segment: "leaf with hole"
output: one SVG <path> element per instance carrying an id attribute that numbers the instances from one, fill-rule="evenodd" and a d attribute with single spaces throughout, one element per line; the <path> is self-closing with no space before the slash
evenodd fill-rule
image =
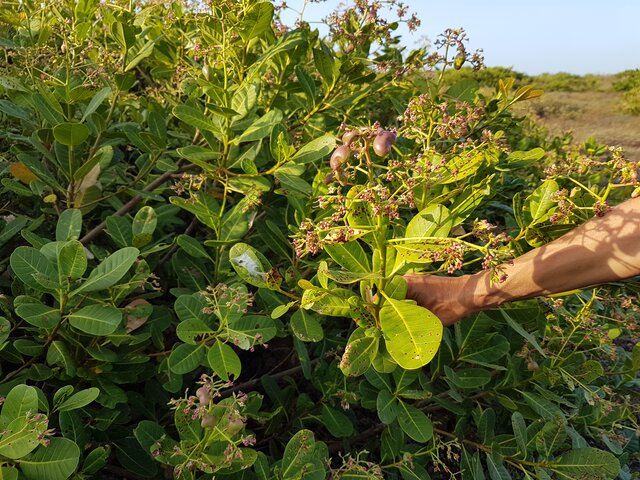
<path id="1" fill-rule="evenodd" d="M 385 301 L 380 311 L 380 323 L 386 342 L 386 347 L 392 358 L 402 367 L 408 369 L 418 368 L 430 362 L 437 352 L 442 338 L 443 327 L 438 317 L 426 309 L 409 300 L 395 300 L 389 297 Z"/>

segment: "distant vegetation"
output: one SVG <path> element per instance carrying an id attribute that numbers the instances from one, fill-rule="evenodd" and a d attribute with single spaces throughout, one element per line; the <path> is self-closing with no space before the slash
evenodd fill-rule
<path id="1" fill-rule="evenodd" d="M 447 83 L 453 83 L 465 79 L 474 79 L 483 87 L 496 88 L 500 78 L 512 77 L 515 81 L 514 86 L 531 85 L 546 92 L 622 92 L 619 106 L 621 111 L 635 115 L 640 114 L 640 70 L 629 70 L 613 75 L 598 75 L 590 74 L 581 76 L 564 72 L 556 73 L 545 73 L 533 76 L 505 67 L 491 67 L 476 71 L 469 67 L 465 67 L 458 70 L 446 71 L 444 76 Z"/>

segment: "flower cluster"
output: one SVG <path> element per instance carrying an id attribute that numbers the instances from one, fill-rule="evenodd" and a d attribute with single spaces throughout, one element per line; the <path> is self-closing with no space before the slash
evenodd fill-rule
<path id="1" fill-rule="evenodd" d="M 219 317 L 223 316 L 220 310 L 224 310 L 227 313 L 247 313 L 249 307 L 253 305 L 254 295 L 248 291 L 245 285 L 231 286 L 221 283 L 214 286 L 207 286 L 205 290 L 199 293 L 206 299 L 207 305 L 203 309 L 203 313 L 209 315 L 213 314 Z"/>
<path id="2" fill-rule="evenodd" d="M 328 16 L 325 21 L 329 28 L 330 34 L 334 41 L 342 45 L 346 53 L 350 53 L 355 49 L 364 46 L 368 47 L 375 41 L 387 41 L 391 38 L 391 34 L 395 27 L 388 19 L 392 14 L 394 8 L 399 21 L 405 23 L 410 31 L 414 31 L 421 25 L 416 13 L 409 15 L 407 5 L 397 0 L 355 0 L 353 7 L 345 8 L 341 6 Z"/>

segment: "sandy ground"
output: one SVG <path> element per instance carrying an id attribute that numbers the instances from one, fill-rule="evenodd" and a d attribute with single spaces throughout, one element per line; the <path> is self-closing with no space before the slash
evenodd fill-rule
<path id="1" fill-rule="evenodd" d="M 559 134 L 568 130 L 573 132 L 575 140 L 581 142 L 590 137 L 594 137 L 600 142 L 608 145 L 622 147 L 627 158 L 631 160 L 640 161 L 640 116 L 636 116 L 625 113 L 622 109 L 621 96 L 619 92 L 605 91 L 592 91 L 590 92 L 546 92 L 543 96 L 520 105 L 523 112 L 528 114 L 553 134 Z"/>

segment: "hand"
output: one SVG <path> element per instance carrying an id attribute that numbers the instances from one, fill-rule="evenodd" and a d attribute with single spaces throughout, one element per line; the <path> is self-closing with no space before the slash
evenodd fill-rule
<path id="1" fill-rule="evenodd" d="M 449 326 L 479 310 L 473 303 L 473 289 L 469 287 L 473 276 L 451 277 L 445 277 L 426 274 L 406 274 L 404 277 L 408 285 L 407 298 L 414 300 L 421 306 L 428 309 L 440 319 L 444 326 Z"/>

